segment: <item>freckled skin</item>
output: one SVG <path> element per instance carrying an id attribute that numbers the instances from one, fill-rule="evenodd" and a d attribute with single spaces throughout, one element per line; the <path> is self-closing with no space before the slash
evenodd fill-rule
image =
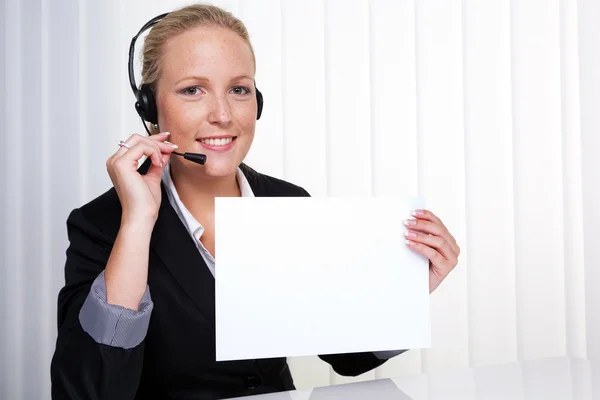
<path id="1" fill-rule="evenodd" d="M 168 40 L 162 50 L 161 74 L 156 86 L 156 93 L 160 130 L 171 132 L 169 141 L 178 145 L 181 152 L 207 153 L 207 163 L 203 166 L 194 164 L 177 157 L 171 157 L 172 170 L 192 172 L 199 178 L 210 179 L 221 178 L 234 175 L 238 166 L 246 156 L 253 141 L 256 121 L 257 105 L 254 84 L 254 59 L 250 48 L 246 42 L 235 33 L 227 29 L 211 27 L 197 27 Z M 225 152 L 217 152 L 204 149 L 196 139 L 215 135 L 231 135 L 236 136 L 232 150 Z M 251 93 L 246 93 L 241 87 L 249 89 Z M 191 87 L 191 92 L 181 93 Z"/>

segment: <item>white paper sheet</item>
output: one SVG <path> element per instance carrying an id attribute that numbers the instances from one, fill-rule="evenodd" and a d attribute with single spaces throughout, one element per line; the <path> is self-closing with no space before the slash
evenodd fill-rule
<path id="1" fill-rule="evenodd" d="M 403 221 L 417 205 L 409 199 L 367 197 L 363 198 L 217 198 L 215 219 L 216 273 L 216 355 L 217 361 L 422 348 L 430 348 L 430 324 L 427 259 L 406 247 Z"/>

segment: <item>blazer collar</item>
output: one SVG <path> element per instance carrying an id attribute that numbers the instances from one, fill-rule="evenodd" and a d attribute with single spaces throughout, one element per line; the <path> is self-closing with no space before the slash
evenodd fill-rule
<path id="1" fill-rule="evenodd" d="M 244 174 L 253 192 L 255 197 L 269 197 L 270 195 L 268 190 L 267 183 L 264 176 L 245 164 L 243 162 L 240 166 L 240 168 Z"/>

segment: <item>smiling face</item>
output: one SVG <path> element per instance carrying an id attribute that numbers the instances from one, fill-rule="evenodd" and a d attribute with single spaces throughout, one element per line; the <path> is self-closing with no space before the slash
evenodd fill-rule
<path id="1" fill-rule="evenodd" d="M 228 29 L 216 27 L 196 27 L 169 39 L 162 49 L 160 77 L 155 87 L 160 130 L 171 132 L 169 140 L 179 146 L 178 151 L 207 154 L 207 161 L 203 167 L 175 156 L 171 158 L 171 163 L 180 163 L 187 168 L 196 168 L 203 176 L 222 177 L 232 175 L 246 156 L 253 141 L 257 111 L 257 104 L 254 83 L 254 58 L 250 47 L 240 36 Z"/>

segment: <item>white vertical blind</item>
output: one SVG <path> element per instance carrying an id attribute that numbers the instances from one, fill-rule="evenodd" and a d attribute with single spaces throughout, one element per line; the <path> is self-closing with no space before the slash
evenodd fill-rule
<path id="1" fill-rule="evenodd" d="M 282 82 L 275 92 L 282 92 L 283 109 L 282 111 L 283 125 L 281 134 L 285 137 L 282 154 L 285 180 L 298 181 L 302 179 L 305 183 L 305 189 L 314 196 L 322 196 L 327 194 L 326 98 L 326 87 L 325 44 L 323 39 L 325 35 L 324 7 L 322 0 L 282 1 Z M 268 74 L 259 67 L 258 73 L 262 75 L 264 80 L 269 81 Z M 258 165 L 258 156 L 254 163 Z"/>
<path id="2" fill-rule="evenodd" d="M 28 17 L 28 25 L 19 25 L 20 33 L 21 60 L 19 89 L 20 95 L 13 101 L 21 103 L 17 109 L 21 116 L 20 129 L 14 132 L 35 132 L 36 140 L 28 140 L 27 135 L 20 134 L 20 156 L 15 165 L 20 169 L 21 189 L 21 203 L 17 205 L 20 221 L 18 245 L 25 249 L 35 243 L 40 251 L 22 251 L 19 257 L 21 271 L 19 293 L 21 297 L 19 304 L 22 308 L 19 333 L 21 346 L 28 350 L 22 353 L 19 364 L 27 374 L 17 377 L 24 386 L 24 393 L 26 398 L 40 397 L 43 389 L 40 385 L 27 385 L 29 378 L 40 383 L 45 377 L 43 366 L 38 361 L 38 355 L 46 353 L 41 349 L 46 339 L 38 334 L 38 327 L 48 318 L 41 318 L 35 311 L 43 306 L 45 302 L 41 296 L 26 295 L 29 293 L 44 293 L 42 268 L 47 254 L 43 253 L 45 241 L 43 237 L 44 229 L 25 229 L 37 225 L 41 228 L 43 206 L 42 179 L 42 130 L 42 96 L 29 94 L 28 90 L 42 87 L 42 52 L 41 39 L 42 15 L 41 10 L 34 14 L 28 15 L 23 7 L 20 11 L 20 17 Z M 40 7 L 40 1 L 28 0 L 21 3 L 25 7 Z M 29 165 L 30 160 L 37 160 L 35 167 Z"/>
<path id="3" fill-rule="evenodd" d="M 4 191 L 5 203 L 5 221 L 2 238 L 5 242 L 5 261 L 6 281 L 3 288 L 5 319 L 12 323 L 2 325 L 6 335 L 3 375 L 5 381 L 3 387 L 10 394 L 10 390 L 22 392 L 24 388 L 25 361 L 23 351 L 25 345 L 22 334 L 25 324 L 23 297 L 24 274 L 23 265 L 23 223 L 22 206 L 24 194 L 22 156 L 24 137 L 22 111 L 23 55 L 22 46 L 21 3 L 8 1 L 5 5 L 5 58 L 5 90 L 4 94 L 5 112 L 4 129 L 5 141 L 10 138 L 11 145 L 5 147 L 3 172 L 8 190 Z"/>
<path id="4" fill-rule="evenodd" d="M 597 242 L 600 235 L 600 158 L 598 155 L 600 148 L 600 115 L 599 111 L 600 97 L 600 43 L 598 39 L 600 35 L 600 3 L 595 0 L 579 0 L 577 16 L 579 20 L 578 27 L 579 44 L 580 102 L 581 150 L 582 198 L 585 291 L 586 340 L 587 354 L 596 366 L 595 373 L 591 378 L 594 396 L 600 392 L 600 324 L 600 314 L 597 310 L 600 303 L 600 292 L 598 288 L 600 281 L 600 247 Z"/>
<path id="5" fill-rule="evenodd" d="M 513 150 L 511 96 L 511 32 L 510 3 L 497 1 L 485 3 L 475 0 L 465 1 L 463 12 L 465 138 L 465 167 L 467 212 L 468 274 L 470 363 L 474 365 L 491 364 L 517 359 L 516 305 L 515 290 L 513 179 Z"/>
<path id="6" fill-rule="evenodd" d="M 341 378 L 315 356 L 289 360 L 298 388 L 563 355 L 600 359 L 599 266 L 600 208 L 600 119 L 597 106 L 600 102 L 600 4 L 595 0 L 350 0 L 224 0 L 213 2 L 237 14 L 248 26 L 257 57 L 257 84 L 265 97 L 265 106 L 247 162 L 260 171 L 302 185 L 314 196 L 410 195 L 420 193 L 456 236 L 462 250 L 459 266 L 431 297 L 433 349 L 412 350 L 357 378 Z M 127 78 L 127 53 L 130 39 L 148 19 L 191 1 L 105 1 L 0 0 L 0 120 L 5 146 L 0 183 L 0 300 L 0 399 L 49 398 L 49 366 L 56 334 L 56 296 L 64 281 L 63 268 L 67 244 L 65 223 L 68 213 L 111 187 L 104 161 L 115 151 L 117 141 L 135 132 L 143 133 Z"/>
<path id="7" fill-rule="evenodd" d="M 513 148 L 515 225 L 515 244 L 518 350 L 519 359 L 525 359 L 564 354 L 566 341 L 565 332 L 563 215 L 562 176 L 563 172 L 561 123 L 560 16 L 559 0 L 541 1 L 512 1 L 513 97 Z"/>
<path id="8" fill-rule="evenodd" d="M 336 196 L 369 195 L 371 190 L 371 157 L 370 103 L 369 38 L 369 14 L 368 3 L 360 0 L 334 0 L 325 2 L 324 13 L 325 17 L 324 40 L 325 47 L 326 89 L 325 97 L 327 114 L 326 121 L 327 177 L 327 195 Z"/>
<path id="9" fill-rule="evenodd" d="M 584 359 L 586 355 L 585 280 L 584 257 L 583 215 L 582 204 L 582 181 L 581 146 L 579 86 L 578 32 L 577 0 L 562 0 L 561 5 L 561 71 L 563 160 L 564 164 L 563 181 L 564 239 L 565 243 L 564 256 L 565 298 L 567 353 Z"/>
<path id="10" fill-rule="evenodd" d="M 0 120 L 2 124 L 1 129 L 7 129 L 6 118 L 6 82 L 5 84 L 6 68 L 5 55 L 7 54 L 6 49 L 6 17 L 0 19 L 0 54 L 3 60 L 0 64 L 0 94 Z M 8 269 L 0 267 L 0 319 L 7 322 L 8 313 L 4 305 L 7 287 L 6 283 L 9 276 Z M 7 207 L 6 196 L 1 194 L 0 199 L 0 226 L 4 227 L 7 223 L 6 214 Z M 8 334 L 8 329 L 4 328 L 0 330 L 0 355 L 6 356 L 7 352 Z M 1 262 L 7 261 L 6 253 L 7 245 L 7 240 L 5 237 L 5 231 L 3 228 L 2 232 L 3 236 L 0 240 L 0 250 Z M 6 387 L 8 379 L 5 367 L 5 363 L 0 363 L 0 387 Z M 0 173 L 0 187 L 4 191 L 8 186 L 7 173 Z M 6 15 L 7 9 L 4 0 L 0 0 L 0 15 Z M 4 160 L 3 167 L 6 168 L 6 160 Z"/>

